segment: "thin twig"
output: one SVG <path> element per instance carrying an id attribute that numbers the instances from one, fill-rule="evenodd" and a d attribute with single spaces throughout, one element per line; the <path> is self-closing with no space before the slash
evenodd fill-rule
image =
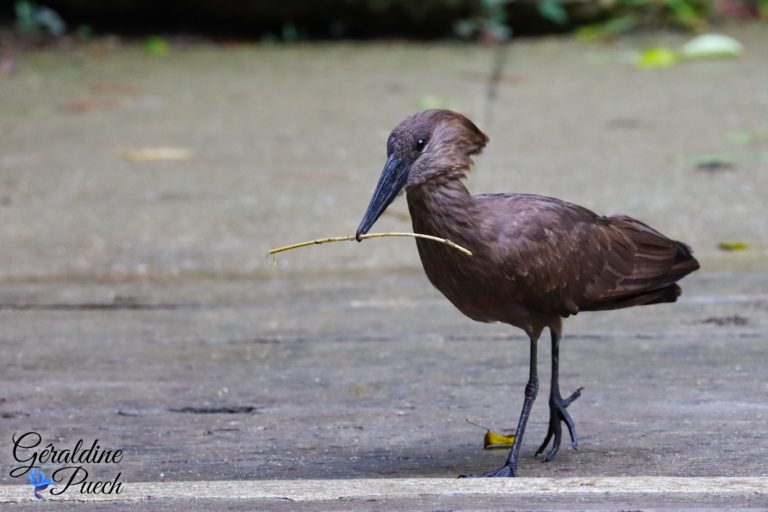
<path id="1" fill-rule="evenodd" d="M 385 237 L 411 237 L 420 238 L 437 242 L 443 243 L 459 251 L 468 256 L 472 256 L 472 252 L 465 248 L 449 240 L 429 235 L 416 233 L 400 232 L 386 232 L 384 233 L 372 233 L 361 235 L 360 239 L 378 238 Z M 349 236 L 335 236 L 287 245 L 269 250 L 267 254 L 273 256 L 278 253 L 303 247 L 327 243 L 345 241 L 352 241 L 357 240 L 353 234 Z"/>
<path id="2" fill-rule="evenodd" d="M 472 425 L 480 428 L 487 431 L 491 431 L 490 430 L 489 428 L 474 422 L 469 419 L 470 418 L 465 417 L 465 422 L 466 422 Z"/>

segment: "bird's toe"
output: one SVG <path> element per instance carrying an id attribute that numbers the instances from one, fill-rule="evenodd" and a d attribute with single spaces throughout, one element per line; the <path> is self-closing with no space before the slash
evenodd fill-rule
<path id="1" fill-rule="evenodd" d="M 574 449 L 578 449 L 578 440 L 575 428 L 575 423 L 567 408 L 570 404 L 580 396 L 583 388 L 579 388 L 567 398 L 563 400 L 558 394 L 550 398 L 550 418 L 548 431 L 544 441 L 536 452 L 536 457 L 544 452 L 551 440 L 553 445 L 545 452 L 542 462 L 549 462 L 554 458 L 560 449 L 562 438 L 562 423 L 565 423 L 571 439 L 571 444 Z"/>
<path id="2" fill-rule="evenodd" d="M 563 407 L 567 407 L 574 401 L 581 396 L 581 394 L 584 388 L 583 387 L 579 387 L 576 391 L 573 392 L 570 396 L 563 400 L 562 399 L 562 403 Z"/>

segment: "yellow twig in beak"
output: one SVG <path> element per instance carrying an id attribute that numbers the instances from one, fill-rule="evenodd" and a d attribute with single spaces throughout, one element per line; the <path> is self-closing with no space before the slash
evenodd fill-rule
<path id="1" fill-rule="evenodd" d="M 361 239 L 389 237 L 412 237 L 425 239 L 445 244 L 459 251 L 468 256 L 472 256 L 472 252 L 465 248 L 449 240 L 429 235 L 416 233 L 400 232 L 386 232 L 384 233 L 372 233 L 361 235 Z M 334 242 L 349 241 L 355 241 L 355 236 L 352 235 L 348 236 L 335 236 L 287 245 L 269 250 L 267 254 L 273 256 L 278 253 L 308 246 Z"/>

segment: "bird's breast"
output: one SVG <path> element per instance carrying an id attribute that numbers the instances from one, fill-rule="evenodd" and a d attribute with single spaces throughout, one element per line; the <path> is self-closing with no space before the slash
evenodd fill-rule
<path id="1" fill-rule="evenodd" d="M 459 240 L 441 235 L 435 235 L 452 240 L 473 252 L 473 256 L 468 256 L 446 245 L 419 239 L 417 245 L 422 264 L 429 281 L 457 308 L 463 313 L 474 320 L 483 322 L 510 321 L 510 313 L 526 309 L 516 299 L 514 291 L 514 283 L 493 266 L 480 246 L 467 240 Z"/>
<path id="2" fill-rule="evenodd" d="M 500 321 L 517 325 L 528 320 L 528 311 L 518 298 L 513 275 L 507 275 L 505 266 L 499 256 L 495 231 L 487 222 L 487 217 L 478 208 L 472 197 L 461 182 L 453 182 L 440 187 L 424 187 L 407 191 L 408 204 L 415 232 L 447 239 L 470 250 L 474 254 L 470 257 L 447 245 L 428 240 L 416 239 L 418 252 L 428 279 L 456 307 L 467 316 L 477 321 L 488 322 Z"/>

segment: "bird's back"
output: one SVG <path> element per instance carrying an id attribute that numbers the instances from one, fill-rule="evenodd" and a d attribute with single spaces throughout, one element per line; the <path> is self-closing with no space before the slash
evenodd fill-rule
<path id="1" fill-rule="evenodd" d="M 614 309 L 663 302 L 674 302 L 681 292 L 675 282 L 700 267 L 685 244 L 670 239 L 642 222 L 627 216 L 600 216 L 585 208 L 554 198 L 524 194 L 477 195 L 473 198 L 480 215 L 491 216 L 496 219 L 489 231 L 497 231 L 492 239 L 486 232 L 486 240 L 492 240 L 489 255 L 504 268 L 504 274 L 510 276 L 506 283 L 528 307 L 542 314 L 557 314 L 565 316 L 582 311 Z"/>
<path id="2" fill-rule="evenodd" d="M 417 240 L 420 255 L 428 278 L 454 305 L 471 318 L 482 321 L 501 321 L 520 326 L 531 322 L 531 317 L 546 318 L 575 314 L 581 311 L 607 310 L 676 300 L 680 293 L 676 281 L 700 267 L 685 244 L 670 239 L 641 222 L 626 216 L 603 217 L 585 208 L 558 199 L 528 194 L 502 194 L 467 196 L 465 202 L 457 200 L 464 193 L 457 185 L 453 190 L 409 191 L 408 200 L 415 231 L 450 239 L 469 248 L 475 255 L 470 258 L 441 244 Z"/>

